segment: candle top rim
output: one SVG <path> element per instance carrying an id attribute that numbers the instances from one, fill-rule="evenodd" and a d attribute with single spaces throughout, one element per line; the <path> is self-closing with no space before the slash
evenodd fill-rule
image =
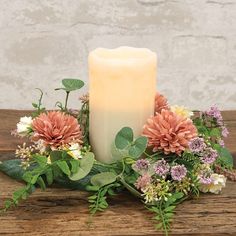
<path id="1" fill-rule="evenodd" d="M 90 58 L 92 56 L 100 60 L 119 61 L 139 61 L 148 60 L 154 58 L 156 58 L 156 53 L 146 48 L 140 48 L 124 46 L 120 46 L 120 47 L 110 49 L 106 48 L 99 47 L 89 53 Z"/>

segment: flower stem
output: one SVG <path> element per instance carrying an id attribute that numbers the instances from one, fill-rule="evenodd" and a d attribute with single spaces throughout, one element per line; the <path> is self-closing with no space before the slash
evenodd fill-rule
<path id="1" fill-rule="evenodd" d="M 65 104 L 65 108 L 64 106 L 65 111 L 67 111 L 67 107 L 69 95 L 70 92 L 68 91 L 66 91 L 66 95 Z"/>

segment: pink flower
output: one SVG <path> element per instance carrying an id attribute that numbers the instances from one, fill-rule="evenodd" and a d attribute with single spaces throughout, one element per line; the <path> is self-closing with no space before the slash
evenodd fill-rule
<path id="1" fill-rule="evenodd" d="M 136 184 L 134 184 L 137 189 L 141 189 L 141 190 L 145 189 L 148 184 L 150 184 L 151 180 L 151 177 L 147 174 L 143 174 L 145 175 L 140 176 L 135 183 Z"/>
<path id="2" fill-rule="evenodd" d="M 156 112 L 160 113 L 162 109 L 168 110 L 170 109 L 168 103 L 167 99 L 161 94 L 157 93 L 156 92 L 155 101 L 155 114 Z"/>
<path id="3" fill-rule="evenodd" d="M 77 119 L 72 116 L 59 111 L 51 111 L 49 112 L 40 114 L 38 117 L 33 120 L 32 127 L 34 131 L 34 134 L 32 138 L 33 141 L 43 140 L 45 144 L 53 147 L 56 148 L 62 145 L 70 143 L 71 141 L 75 141 L 79 143 L 82 143 L 82 135 L 81 131 L 80 126 L 78 123 Z"/>
<path id="4" fill-rule="evenodd" d="M 161 113 L 156 113 L 156 116 L 149 118 L 143 129 L 143 135 L 148 138 L 148 146 L 153 147 L 154 152 L 161 150 L 166 154 L 175 153 L 179 155 L 187 148 L 188 148 L 188 144 L 190 140 L 197 136 L 197 130 L 196 128 L 190 119 L 184 118 L 181 116 L 179 116 L 171 111 L 162 109 Z"/>

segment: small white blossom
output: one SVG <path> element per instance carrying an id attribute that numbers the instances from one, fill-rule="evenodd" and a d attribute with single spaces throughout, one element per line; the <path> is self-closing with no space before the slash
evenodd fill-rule
<path id="1" fill-rule="evenodd" d="M 23 137 L 28 135 L 29 134 L 29 130 L 32 126 L 32 117 L 28 117 L 24 116 L 26 117 L 22 117 L 21 116 L 20 121 L 21 122 L 17 123 L 17 133 L 21 136 Z"/>
<path id="2" fill-rule="evenodd" d="M 193 116 L 193 112 L 191 111 L 187 108 L 183 106 L 179 106 L 175 105 L 173 106 L 171 106 L 171 111 L 177 114 L 178 115 L 179 115 L 185 118 L 191 118 L 189 117 Z"/>
<path id="3" fill-rule="evenodd" d="M 75 159 L 81 159 L 82 157 L 82 155 L 80 149 L 81 147 L 78 143 L 74 143 L 70 145 L 68 154 L 71 156 Z"/>
<path id="4" fill-rule="evenodd" d="M 39 153 L 42 154 L 46 151 L 46 147 L 45 142 L 41 139 L 37 140 L 39 141 L 34 142 L 36 146 L 35 146 L 38 151 L 39 149 Z"/>
<path id="5" fill-rule="evenodd" d="M 208 184 L 200 184 L 200 188 L 199 186 L 200 191 L 204 192 L 204 193 L 208 192 L 216 194 L 219 194 L 223 187 L 225 187 L 226 181 L 226 177 L 224 175 L 220 175 L 215 173 L 211 175 L 211 182 Z"/>

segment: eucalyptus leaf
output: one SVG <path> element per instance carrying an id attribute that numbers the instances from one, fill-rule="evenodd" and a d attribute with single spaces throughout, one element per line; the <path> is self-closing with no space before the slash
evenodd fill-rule
<path id="1" fill-rule="evenodd" d="M 117 175 L 115 173 L 111 172 L 104 172 L 93 176 L 91 179 L 91 183 L 95 186 L 102 187 L 111 183 L 115 182 L 117 177 Z"/>
<path id="2" fill-rule="evenodd" d="M 80 164 L 79 160 L 72 159 L 71 161 L 70 159 L 71 169 L 72 174 L 77 173 L 79 168 Z"/>
<path id="3" fill-rule="evenodd" d="M 123 157 L 127 157 L 129 154 L 127 149 L 122 149 L 122 150 L 117 148 L 114 142 L 113 142 L 111 146 L 111 151 L 112 159 L 115 161 L 121 160 Z"/>
<path id="4" fill-rule="evenodd" d="M 25 171 L 21 166 L 21 161 L 18 159 L 14 159 L 12 160 L 8 160 L 1 162 L 0 163 L 0 171 L 4 172 L 6 174 L 12 178 L 18 180 L 22 180 L 23 176 L 25 172 Z"/>
<path id="5" fill-rule="evenodd" d="M 146 137 L 142 136 L 141 136 L 137 138 L 129 149 L 129 155 L 136 158 L 140 157 L 146 149 L 148 140 L 147 139 Z"/>
<path id="6" fill-rule="evenodd" d="M 63 86 L 64 86 L 66 91 L 70 92 L 71 91 L 77 90 L 83 87 L 84 86 L 84 82 L 82 80 L 76 79 L 63 79 L 62 82 Z"/>
<path id="7" fill-rule="evenodd" d="M 92 152 L 88 152 L 80 161 L 80 165 L 78 169 L 78 172 L 71 175 L 70 174 L 69 178 L 74 181 L 84 178 L 87 174 L 88 175 L 93 166 L 95 158 L 94 160 L 94 154 Z"/>
<path id="8" fill-rule="evenodd" d="M 68 178 L 61 178 L 61 177 L 56 179 L 55 182 L 59 185 L 66 188 L 73 189 L 83 190 L 94 191 L 94 189 L 91 189 L 90 183 L 91 178 L 95 175 L 102 172 L 108 171 L 108 169 L 106 167 L 95 164 L 94 164 L 91 170 L 88 175 L 87 175 L 83 178 L 79 180 L 75 181 L 73 181 Z M 88 187 L 89 185 L 90 187 Z"/>
<path id="9" fill-rule="evenodd" d="M 133 130 L 129 127 L 123 127 L 117 134 L 115 138 L 115 144 L 118 149 L 123 149 L 125 148 L 132 143 L 133 139 Z"/>

